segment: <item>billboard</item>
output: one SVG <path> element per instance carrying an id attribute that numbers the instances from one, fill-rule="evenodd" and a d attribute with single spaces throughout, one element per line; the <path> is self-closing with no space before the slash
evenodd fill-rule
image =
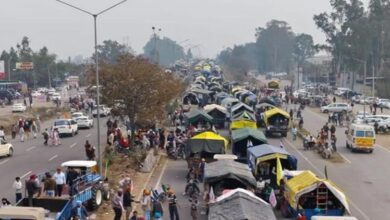
<path id="1" fill-rule="evenodd" d="M 6 79 L 5 78 L 5 70 L 4 61 L 2 60 L 0 60 L 0 80 Z"/>
<path id="2" fill-rule="evenodd" d="M 24 61 L 22 62 L 17 62 L 16 65 L 16 69 L 21 70 L 32 70 L 33 68 L 33 62 L 28 62 Z"/>

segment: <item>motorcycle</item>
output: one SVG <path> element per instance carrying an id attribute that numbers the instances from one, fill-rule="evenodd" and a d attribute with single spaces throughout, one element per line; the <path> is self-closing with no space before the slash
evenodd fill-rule
<path id="1" fill-rule="evenodd" d="M 187 185 L 186 186 L 185 190 L 185 194 L 189 196 L 190 198 L 197 197 L 199 194 L 200 196 L 200 190 L 198 186 L 198 181 L 195 179 L 190 179 Z"/>
<path id="2" fill-rule="evenodd" d="M 172 159 L 177 160 L 177 156 L 173 142 L 169 142 L 166 148 L 166 153 L 167 151 L 168 158 Z"/>
<path id="3" fill-rule="evenodd" d="M 179 158 L 185 160 L 186 158 L 185 149 L 184 151 L 185 147 L 184 143 L 180 143 L 177 145 L 176 154 L 177 158 Z"/>

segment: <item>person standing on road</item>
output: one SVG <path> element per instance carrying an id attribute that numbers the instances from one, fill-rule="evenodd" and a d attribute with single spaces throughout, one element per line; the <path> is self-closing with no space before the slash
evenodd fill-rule
<path id="1" fill-rule="evenodd" d="M 143 211 L 144 217 L 145 220 L 151 220 L 151 211 L 152 207 L 151 206 L 151 202 L 150 191 L 144 188 L 143 195 L 141 202 L 141 207 Z"/>
<path id="2" fill-rule="evenodd" d="M 2 126 L 0 126 L 0 139 L 1 137 L 4 141 L 5 140 L 5 136 L 4 127 Z"/>
<path id="3" fill-rule="evenodd" d="M 33 205 L 33 198 L 35 194 L 39 192 L 40 189 L 38 181 L 35 179 L 37 178 L 35 174 L 32 174 L 29 179 L 26 183 L 26 188 L 28 196 L 28 203 L 31 208 Z"/>
<path id="4" fill-rule="evenodd" d="M 126 220 L 129 219 L 132 209 L 132 202 L 140 203 L 138 202 L 140 201 L 135 201 L 134 198 L 131 193 L 131 187 L 132 186 L 128 185 L 123 194 L 123 205 L 125 212 L 125 218 Z"/>
<path id="5" fill-rule="evenodd" d="M 50 197 L 54 197 L 55 196 L 56 182 L 52 177 L 50 173 L 47 172 L 45 175 L 46 177 L 44 183 L 44 191 L 46 192 L 46 196 Z"/>
<path id="6" fill-rule="evenodd" d="M 292 128 L 291 133 L 292 131 L 293 141 L 297 140 L 296 139 L 297 135 L 297 127 L 296 129 L 295 124 Z"/>
<path id="7" fill-rule="evenodd" d="M 68 167 L 68 170 L 66 176 L 66 183 L 68 184 L 69 190 L 69 195 L 71 195 L 71 196 L 77 193 L 76 191 L 76 187 L 75 186 L 77 182 L 76 181 L 80 174 L 72 167 Z"/>
<path id="8" fill-rule="evenodd" d="M 14 182 L 12 186 L 15 191 L 16 200 L 15 201 L 16 203 L 20 200 L 22 199 L 22 193 L 23 185 L 20 179 L 20 177 L 16 177 Z"/>
<path id="9" fill-rule="evenodd" d="M 118 189 L 117 193 L 115 195 L 111 201 L 111 204 L 115 214 L 114 219 L 115 220 L 121 220 L 123 211 L 123 202 L 122 204 L 123 198 L 122 200 L 123 193 L 122 189 Z"/>
<path id="10" fill-rule="evenodd" d="M 57 168 L 57 170 L 53 177 L 56 183 L 56 196 L 60 197 L 62 196 L 63 188 L 66 183 L 66 177 L 64 173 L 62 172 L 61 168 Z"/>
<path id="11" fill-rule="evenodd" d="M 336 129 L 335 125 L 333 123 L 330 129 L 331 135 L 335 135 Z"/>
<path id="12" fill-rule="evenodd" d="M 34 139 L 38 138 L 37 137 L 37 133 L 38 131 L 37 126 L 35 120 L 32 120 L 31 126 L 31 130 L 33 134 Z"/>
<path id="13" fill-rule="evenodd" d="M 11 133 L 12 139 L 15 139 L 16 137 L 17 131 L 18 133 L 18 126 L 19 125 L 15 124 L 13 125 L 12 125 L 11 129 Z"/>
<path id="14" fill-rule="evenodd" d="M 49 133 L 47 127 L 43 133 L 42 133 L 44 140 L 44 145 L 48 145 L 49 135 Z"/>
<path id="15" fill-rule="evenodd" d="M 84 146 L 85 148 L 86 155 L 88 160 L 95 160 L 95 147 L 91 146 L 91 145 L 87 139 L 86 142 Z"/>
<path id="16" fill-rule="evenodd" d="M 19 135 L 21 142 L 24 142 L 25 131 L 24 130 L 23 126 L 19 128 Z"/>
<path id="17" fill-rule="evenodd" d="M 178 211 L 177 202 L 177 198 L 173 191 L 170 189 L 168 193 L 168 204 L 169 208 L 170 220 L 180 220 Z"/>

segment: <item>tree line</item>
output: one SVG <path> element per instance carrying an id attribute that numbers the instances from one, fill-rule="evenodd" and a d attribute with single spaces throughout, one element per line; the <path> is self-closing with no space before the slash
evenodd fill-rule
<path id="1" fill-rule="evenodd" d="M 283 72 L 290 73 L 297 63 L 298 69 L 302 66 L 307 58 L 312 56 L 315 52 L 315 49 L 312 36 L 304 33 L 298 34 L 294 33 L 286 21 L 272 20 L 266 24 L 266 27 L 258 27 L 255 31 L 255 42 L 247 43 L 243 45 L 236 45 L 232 48 L 225 49 L 218 55 L 217 59 L 225 66 L 235 72 L 242 74 L 255 69 L 262 73 L 273 72 Z"/>

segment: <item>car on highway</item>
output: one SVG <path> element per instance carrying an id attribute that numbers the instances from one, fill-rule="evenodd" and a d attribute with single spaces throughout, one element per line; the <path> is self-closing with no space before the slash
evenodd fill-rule
<path id="1" fill-rule="evenodd" d="M 51 99 L 54 100 L 61 100 L 61 97 L 59 93 L 55 92 L 51 94 Z"/>
<path id="2" fill-rule="evenodd" d="M 360 103 L 360 102 L 364 97 L 361 95 L 356 95 L 351 98 L 352 102 L 356 103 Z"/>
<path id="3" fill-rule="evenodd" d="M 366 97 L 360 100 L 360 104 L 366 104 L 370 105 L 368 104 L 373 104 L 377 102 L 377 98 L 375 97 Z"/>
<path id="4" fill-rule="evenodd" d="M 74 112 L 71 114 L 71 118 L 75 120 L 77 120 L 77 118 L 85 116 L 83 112 Z"/>
<path id="5" fill-rule="evenodd" d="M 68 135 L 73 136 L 76 134 L 78 134 L 78 125 L 76 121 L 72 119 L 59 119 L 55 120 L 53 125 L 53 129 L 56 129 L 57 127 L 60 136 Z"/>
<path id="6" fill-rule="evenodd" d="M 31 93 L 32 97 L 38 97 L 42 95 L 42 93 L 38 91 L 34 91 Z"/>
<path id="7" fill-rule="evenodd" d="M 5 156 L 9 156 L 9 157 L 13 155 L 14 149 L 12 144 L 7 142 L 3 139 L 0 139 L 0 155 L 1 157 Z"/>
<path id="8" fill-rule="evenodd" d="M 383 98 L 379 98 L 379 100 L 378 98 L 376 104 L 380 107 L 385 107 L 385 104 L 390 102 L 390 99 Z"/>
<path id="9" fill-rule="evenodd" d="M 323 113 L 334 112 L 350 112 L 352 111 L 352 107 L 347 103 L 332 103 L 326 106 L 322 106 L 321 108 L 321 112 Z"/>
<path id="10" fill-rule="evenodd" d="M 46 90 L 47 94 L 50 95 L 51 95 L 57 91 L 53 88 L 50 88 Z"/>
<path id="11" fill-rule="evenodd" d="M 110 115 L 110 109 L 104 106 L 105 105 L 100 105 L 99 107 L 99 111 L 100 117 L 105 117 L 109 115 Z M 93 117 L 97 117 L 98 113 L 97 112 L 97 106 L 95 106 L 92 111 L 92 113 Z"/>
<path id="12" fill-rule="evenodd" d="M 360 124 L 351 124 L 345 132 L 346 136 L 346 147 L 352 151 L 360 150 L 365 151 L 372 153 L 373 152 L 376 138 L 374 127 L 370 125 Z"/>
<path id="13" fill-rule="evenodd" d="M 334 93 L 336 96 L 341 96 L 346 92 L 351 90 L 348 88 L 344 88 L 340 87 L 339 89 L 338 87 Z"/>
<path id="14" fill-rule="evenodd" d="M 89 116 L 80 116 L 75 119 L 77 122 L 78 128 L 92 128 L 93 126 L 93 119 Z"/>
<path id="15" fill-rule="evenodd" d="M 12 105 L 12 112 L 22 112 L 26 111 L 26 106 L 22 103 L 16 103 Z"/>

